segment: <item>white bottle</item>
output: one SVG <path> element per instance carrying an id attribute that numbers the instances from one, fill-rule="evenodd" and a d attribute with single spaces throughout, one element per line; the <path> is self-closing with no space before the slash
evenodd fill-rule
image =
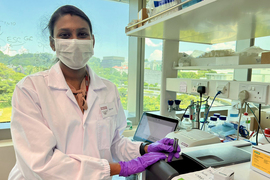
<path id="1" fill-rule="evenodd" d="M 212 131 L 211 130 L 211 128 L 215 127 L 217 123 L 217 117 L 215 116 L 211 116 L 209 120 L 210 120 L 209 124 L 208 125 L 208 132 Z"/>
<path id="2" fill-rule="evenodd" d="M 206 130 L 208 126 L 208 121 L 206 120 L 204 124 L 204 119 L 201 119 L 200 122 L 200 128 L 202 131 L 206 131 Z M 202 127 L 203 125 L 203 129 Z"/>
<path id="3" fill-rule="evenodd" d="M 229 117 L 228 122 L 237 122 L 238 124 L 239 120 L 238 113 L 239 115 L 239 113 L 237 108 L 235 107 L 237 105 L 235 105 L 233 106 L 232 106 L 228 113 L 228 119 Z"/>
<path id="4" fill-rule="evenodd" d="M 217 124 L 220 124 L 220 118 L 219 120 L 220 114 L 221 113 L 215 113 L 212 115 L 217 117 Z"/>
<path id="5" fill-rule="evenodd" d="M 259 139 L 259 143 L 262 144 L 269 144 L 270 140 L 270 128 L 265 128 L 264 133 L 266 137 L 266 138 L 262 135 Z M 268 141 L 266 139 L 267 137 Z"/>
<path id="6" fill-rule="evenodd" d="M 249 117 L 247 112 L 245 112 L 242 116 L 241 118 L 240 125 L 245 126 L 248 131 L 250 131 L 250 124 L 251 118 Z"/>
<path id="7" fill-rule="evenodd" d="M 219 118 L 218 123 L 217 121 L 217 126 L 220 125 L 222 125 L 226 122 L 227 118 L 226 116 L 221 115 Z"/>
<path id="8" fill-rule="evenodd" d="M 192 122 L 189 118 L 189 115 L 187 114 L 185 114 L 181 124 L 182 129 L 191 130 L 192 128 Z"/>

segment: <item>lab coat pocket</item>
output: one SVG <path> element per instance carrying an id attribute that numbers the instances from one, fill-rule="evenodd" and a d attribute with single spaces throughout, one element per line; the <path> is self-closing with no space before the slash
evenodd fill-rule
<path id="1" fill-rule="evenodd" d="M 107 117 L 109 118 L 101 119 L 99 120 L 97 124 L 98 142 L 98 146 L 99 150 L 106 149 L 110 149 L 111 144 L 112 140 L 113 136 L 112 138 L 113 122 L 113 118 L 111 117 Z"/>

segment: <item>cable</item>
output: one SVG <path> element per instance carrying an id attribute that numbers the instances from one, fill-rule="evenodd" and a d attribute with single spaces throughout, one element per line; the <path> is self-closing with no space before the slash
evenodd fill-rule
<path id="1" fill-rule="evenodd" d="M 262 123 L 261 122 L 261 104 L 259 104 L 259 120 L 258 124 Z M 256 136 L 256 145 L 258 145 L 258 138 L 259 130 L 260 130 L 258 125 Z"/>
<path id="2" fill-rule="evenodd" d="M 203 129 L 204 125 L 207 120 L 208 115 L 211 108 L 213 104 L 213 102 L 214 102 L 216 97 L 220 94 L 221 94 L 221 91 L 218 91 L 214 98 L 213 99 L 213 100 L 209 108 L 204 120 L 203 125 L 202 124 L 201 131 Z"/>
<path id="3" fill-rule="evenodd" d="M 200 93 L 200 103 L 198 112 L 197 116 L 198 122 L 198 129 L 200 129 L 200 113 L 202 101 L 202 93 Z"/>
<path id="4" fill-rule="evenodd" d="M 262 132 L 262 133 L 267 141 L 270 143 L 270 142 L 265 135 L 263 130 L 262 129 L 258 120 L 255 114 L 251 108 L 250 108 L 249 104 L 245 102 L 250 110 L 253 114 L 257 122 L 259 127 Z"/>
<path id="5" fill-rule="evenodd" d="M 182 122 L 184 116 L 187 110 L 191 105 L 187 106 L 187 107 L 184 112 L 182 118 L 179 120 Z"/>
<path id="6" fill-rule="evenodd" d="M 237 130 L 237 140 L 239 140 L 239 134 L 240 130 L 241 118 L 243 111 L 242 113 L 243 109 L 243 106 L 246 101 L 249 97 L 249 95 L 248 91 L 244 90 L 242 90 L 238 95 L 238 99 L 240 100 L 241 104 L 240 110 L 239 115 L 240 113 L 239 118 Z"/>

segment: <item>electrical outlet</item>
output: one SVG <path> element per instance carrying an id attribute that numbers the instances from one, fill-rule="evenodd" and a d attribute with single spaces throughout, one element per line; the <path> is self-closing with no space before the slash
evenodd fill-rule
<path id="1" fill-rule="evenodd" d="M 198 80 L 192 80 L 191 87 L 192 85 L 191 89 L 191 93 L 194 93 L 199 94 L 197 91 L 198 86 L 205 86 L 206 88 L 206 92 L 203 94 L 206 95 L 208 94 L 208 81 Z"/>
<path id="2" fill-rule="evenodd" d="M 228 82 L 223 82 L 217 81 L 216 86 L 217 93 L 219 91 L 223 92 L 217 96 L 220 96 L 218 97 L 229 98 L 229 89 L 230 85 L 229 87 L 230 83 Z"/>
<path id="3" fill-rule="evenodd" d="M 243 83 L 239 84 L 239 91 L 240 93 L 243 89 L 244 90 L 248 91 L 249 95 L 249 97 L 246 101 L 250 102 L 259 103 L 263 104 L 266 103 L 267 97 L 267 91 L 268 85 L 262 85 L 254 84 L 256 85 L 250 84 L 241 84 Z"/>

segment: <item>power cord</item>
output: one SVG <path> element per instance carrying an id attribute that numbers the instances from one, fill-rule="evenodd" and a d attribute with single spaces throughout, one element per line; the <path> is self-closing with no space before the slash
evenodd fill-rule
<path id="1" fill-rule="evenodd" d="M 222 93 L 221 91 L 218 91 L 214 98 L 213 99 L 213 100 L 208 110 L 204 120 L 203 125 L 202 124 L 201 131 L 203 129 L 204 125 L 207 120 L 209 112 L 212 106 L 214 101 L 215 101 L 215 99 L 218 95 Z"/>
<path id="2" fill-rule="evenodd" d="M 261 104 L 259 104 L 259 120 L 258 124 L 262 123 L 261 122 Z M 259 126 L 258 126 L 256 134 L 256 145 L 258 145 L 258 138 L 259 130 Z"/>
<path id="3" fill-rule="evenodd" d="M 239 118 L 237 132 L 237 140 L 239 140 L 239 136 L 240 126 L 241 118 L 243 111 L 242 113 L 243 109 L 242 111 L 243 108 L 242 108 L 245 102 L 249 97 L 249 95 L 248 91 L 244 90 L 240 92 L 238 96 L 238 100 L 239 99 L 241 103 L 240 110 L 239 115 L 240 113 Z"/>
<path id="4" fill-rule="evenodd" d="M 269 144 L 270 142 L 265 135 L 264 132 L 261 127 L 258 119 L 253 111 L 250 107 L 248 103 L 246 101 L 245 103 L 250 110 L 254 116 L 257 122 L 259 127 L 262 132 L 262 133 L 267 141 Z"/>

